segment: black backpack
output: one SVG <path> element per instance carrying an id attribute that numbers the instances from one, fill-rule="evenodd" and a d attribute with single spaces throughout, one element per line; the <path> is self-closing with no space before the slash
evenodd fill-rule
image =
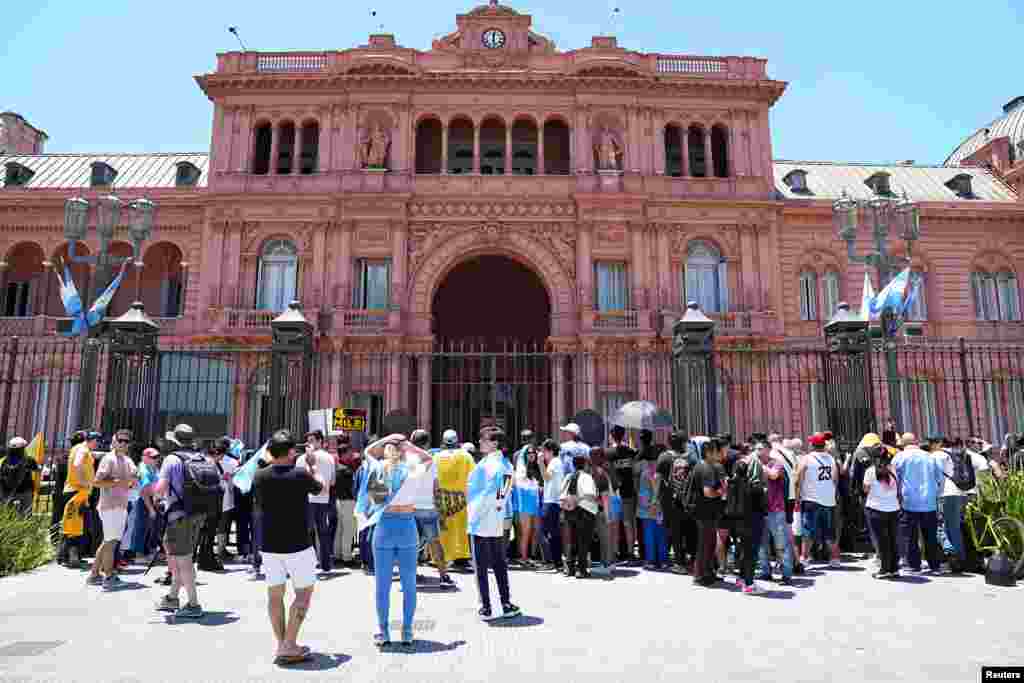
<path id="1" fill-rule="evenodd" d="M 184 487 L 182 492 L 174 491 L 179 500 L 175 507 L 185 512 L 186 516 L 201 515 L 215 515 L 221 513 L 223 491 L 221 484 L 221 475 L 218 465 L 201 454 L 194 452 L 173 452 L 182 462 Z"/>
<path id="2" fill-rule="evenodd" d="M 950 455 L 953 467 L 953 476 L 945 475 L 962 491 L 967 491 L 976 487 L 976 474 L 969 454 L 965 451 L 958 449 L 951 452 Z"/>
<path id="3" fill-rule="evenodd" d="M 12 495 L 24 484 L 29 472 L 29 465 L 27 457 L 23 456 L 18 463 L 13 463 L 10 457 L 5 457 L 0 460 L 0 491 L 5 495 Z"/>
<path id="4" fill-rule="evenodd" d="M 684 513 L 693 516 L 696 512 L 699 501 L 699 497 L 703 495 L 703 483 L 702 478 L 696 466 L 689 468 L 689 474 L 677 494 L 677 501 Z"/>
<path id="5" fill-rule="evenodd" d="M 746 517 L 751 508 L 751 498 L 747 463 L 740 461 L 735 464 L 729 481 L 725 512 L 725 517 L 733 519 L 742 519 Z"/>

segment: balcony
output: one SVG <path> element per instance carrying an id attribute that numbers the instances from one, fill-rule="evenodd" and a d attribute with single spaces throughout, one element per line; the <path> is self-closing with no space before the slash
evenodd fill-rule
<path id="1" fill-rule="evenodd" d="M 256 174 L 245 171 L 214 172 L 211 177 L 210 187 L 217 192 L 234 193 L 249 193 L 262 192 L 283 194 L 301 192 L 410 192 L 413 186 L 411 174 L 400 171 L 385 172 L 349 169 L 316 172 L 308 174 Z M 321 159 L 320 164 L 327 164 L 327 159 Z"/>
<path id="2" fill-rule="evenodd" d="M 62 318 L 41 315 L 26 317 L 0 317 L 0 338 L 44 336 L 56 333 L 58 322 Z"/>
<path id="3" fill-rule="evenodd" d="M 773 311 L 735 311 L 722 313 L 716 312 L 704 312 L 708 317 L 715 321 L 715 334 L 717 338 L 736 337 L 770 337 L 782 334 L 781 324 Z M 661 336 L 671 338 L 673 325 L 684 315 L 682 310 L 663 310 L 659 311 L 661 316 Z"/>
<path id="4" fill-rule="evenodd" d="M 585 310 L 582 317 L 583 332 L 634 332 L 646 330 L 650 331 L 650 312 L 646 310 L 632 309 L 617 311 L 607 311 Z"/>

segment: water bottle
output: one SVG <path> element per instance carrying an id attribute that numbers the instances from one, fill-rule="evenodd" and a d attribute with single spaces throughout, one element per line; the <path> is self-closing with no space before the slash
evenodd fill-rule
<path id="1" fill-rule="evenodd" d="M 728 551 L 727 558 L 727 568 L 731 569 L 735 568 L 735 549 L 734 545 L 730 544 Z"/>

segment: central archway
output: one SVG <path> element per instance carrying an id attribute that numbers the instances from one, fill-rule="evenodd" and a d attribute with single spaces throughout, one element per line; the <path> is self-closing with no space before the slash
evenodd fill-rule
<path id="1" fill-rule="evenodd" d="M 485 254 L 466 259 L 448 272 L 434 294 L 431 308 L 433 312 L 432 332 L 436 340 L 445 344 L 471 342 L 488 351 L 499 351 L 514 345 L 529 345 L 542 346 L 551 330 L 551 302 L 541 278 L 531 269 L 513 258 L 496 254 Z"/>
<path id="2" fill-rule="evenodd" d="M 542 430 L 550 423 L 552 381 L 551 366 L 543 347 L 551 331 L 552 307 L 548 291 L 540 275 L 519 260 L 505 255 L 486 253 L 468 256 L 444 275 L 432 298 L 432 332 L 439 345 L 432 362 L 431 415 L 435 442 L 444 429 L 453 428 L 464 438 L 473 439 L 482 426 L 493 424 L 500 426 L 513 436 L 525 427 Z"/>

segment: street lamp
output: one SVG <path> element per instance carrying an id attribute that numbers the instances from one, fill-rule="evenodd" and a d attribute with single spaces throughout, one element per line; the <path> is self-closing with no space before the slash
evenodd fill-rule
<path id="1" fill-rule="evenodd" d="M 672 356 L 672 377 L 674 393 L 674 418 L 677 425 L 686 428 L 693 434 L 701 433 L 711 435 L 718 431 L 717 399 L 718 387 L 712 355 L 714 340 L 715 322 L 703 313 L 696 302 L 689 301 L 684 315 L 673 325 Z"/>
<path id="2" fill-rule="evenodd" d="M 111 283 L 114 268 L 122 266 L 126 261 L 140 262 L 141 245 L 151 236 L 156 205 L 146 198 L 139 198 L 125 205 L 119 197 L 111 194 L 99 197 L 96 201 L 96 230 L 99 237 L 99 249 L 95 256 L 76 254 L 78 243 L 84 241 L 88 231 L 90 201 L 78 196 L 67 199 L 65 203 L 64 235 L 68 242 L 68 258 L 70 263 L 95 265 L 95 288 L 91 281 L 87 281 L 81 293 L 83 309 L 87 310 L 92 299 L 90 288 L 99 294 Z M 92 398 L 95 391 L 98 344 L 96 337 L 99 331 L 94 327 L 83 339 L 82 371 L 79 382 L 78 428 L 93 428 Z M 122 211 L 126 207 L 128 215 L 128 230 L 134 253 L 129 257 L 115 257 L 110 254 L 110 245 L 121 219 Z"/>
<path id="3" fill-rule="evenodd" d="M 833 218 L 837 235 L 847 243 L 848 259 L 852 262 L 865 264 L 875 268 L 880 290 L 888 284 L 896 269 L 910 264 L 912 244 L 920 238 L 920 211 L 917 204 L 909 200 L 905 192 L 900 199 L 881 195 L 859 201 L 848 196 L 844 190 L 841 197 L 833 203 Z M 898 387 L 899 376 L 894 337 L 899 314 L 887 309 L 882 312 L 880 323 L 886 360 L 889 403 L 890 411 L 901 429 L 900 393 Z M 863 256 L 856 254 L 855 242 L 859 231 L 860 213 L 864 215 L 871 227 L 874 249 Z M 888 238 L 893 227 L 906 246 L 906 256 L 893 256 L 888 249 Z"/>

